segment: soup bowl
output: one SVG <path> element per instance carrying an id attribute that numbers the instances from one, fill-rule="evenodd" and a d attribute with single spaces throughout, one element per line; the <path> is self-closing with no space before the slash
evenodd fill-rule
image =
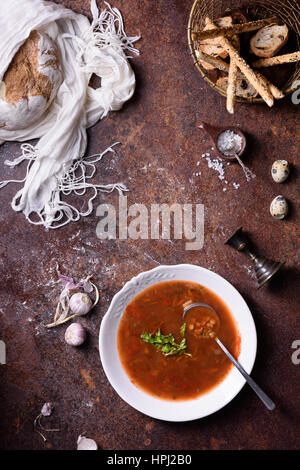
<path id="1" fill-rule="evenodd" d="M 122 399 L 139 411 L 153 418 L 169 421 L 189 421 L 205 417 L 219 410 L 231 401 L 239 392 L 246 381 L 234 366 L 231 369 L 222 382 L 206 393 L 194 399 L 179 401 L 170 401 L 154 397 L 134 385 L 130 380 L 121 363 L 117 346 L 117 335 L 120 320 L 129 302 L 145 289 L 160 282 L 176 280 L 196 282 L 210 289 L 226 303 L 237 325 L 241 341 L 240 353 L 238 359 L 247 372 L 251 372 L 256 357 L 257 339 L 254 321 L 248 306 L 240 294 L 229 282 L 219 275 L 202 267 L 187 264 L 160 266 L 140 274 L 129 281 L 124 286 L 113 298 L 109 308 L 102 321 L 100 330 L 99 341 L 100 356 L 103 368 L 110 383 Z"/>

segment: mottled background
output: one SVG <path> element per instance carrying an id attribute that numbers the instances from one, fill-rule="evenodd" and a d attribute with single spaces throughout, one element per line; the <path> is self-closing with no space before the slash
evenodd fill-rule
<path id="1" fill-rule="evenodd" d="M 271 109 L 263 105 L 238 105 L 234 117 L 226 114 L 224 98 L 215 93 L 202 79 L 192 63 L 187 46 L 186 31 L 192 0 L 114 0 L 113 5 L 120 8 L 124 16 L 128 35 L 141 34 L 142 40 L 137 44 L 142 54 L 132 60 L 137 80 L 136 93 L 120 112 L 113 113 L 89 131 L 88 154 L 100 152 L 117 139 L 122 143 L 115 156 L 105 156 L 93 181 L 124 182 L 130 187 L 129 204 L 137 202 L 149 205 L 155 202 L 203 203 L 205 207 L 205 247 L 199 252 L 186 252 L 184 240 L 134 241 L 100 241 L 96 236 L 97 218 L 95 214 L 58 230 L 50 231 L 30 225 L 22 215 L 10 209 L 10 201 L 20 186 L 12 184 L 1 191 L 0 237 L 0 338 L 7 344 L 7 365 L 0 365 L 0 383 L 1 449 L 44 449 L 45 445 L 33 428 L 33 421 L 45 401 L 55 402 L 55 413 L 45 424 L 61 428 L 61 432 L 50 434 L 46 447 L 56 449 L 75 449 L 77 436 L 84 432 L 95 439 L 102 449 L 296 449 L 299 443 L 299 366 L 293 365 L 291 358 L 293 340 L 300 339 L 299 324 L 299 174 L 297 155 L 300 139 L 299 124 L 299 106 L 293 105 L 289 96 Z M 195 422 L 177 424 L 154 420 L 137 412 L 121 400 L 109 384 L 100 364 L 98 349 L 98 334 L 101 321 L 113 296 L 132 276 L 161 264 L 195 263 L 216 272 L 236 286 L 251 307 L 258 333 L 258 352 L 253 376 L 278 404 L 275 412 L 268 412 L 247 385 L 230 404 L 216 414 Z M 101 291 L 100 303 L 93 313 L 81 321 L 89 330 L 89 341 L 82 349 L 73 349 L 64 344 L 64 326 L 48 331 L 43 327 L 52 318 L 59 290 L 54 267 L 58 261 L 63 273 L 77 277 L 92 274 Z M 209 140 L 195 124 L 202 119 L 218 125 L 238 125 L 249 135 L 249 146 L 246 162 L 258 177 L 247 184 L 239 165 L 225 166 L 226 184 L 200 155 L 212 152 Z M 240 225 L 249 233 L 258 250 L 267 256 L 286 261 L 286 268 L 269 286 L 257 292 L 249 260 L 223 245 L 224 238 Z M 19 143 L 6 143 L 0 149 L 1 179 L 22 177 L 26 167 L 10 169 L 2 163 L 21 154 Z M 288 184 L 276 185 L 270 177 L 271 164 L 277 158 L 287 158 L 293 166 Z M 290 201 L 290 214 L 285 221 L 274 221 L 269 214 L 270 201 L 278 194 L 283 194 Z M 89 0 L 58 0 L 78 12 L 89 15 Z M 117 194 L 99 194 L 96 204 L 106 202 L 117 203 Z"/>

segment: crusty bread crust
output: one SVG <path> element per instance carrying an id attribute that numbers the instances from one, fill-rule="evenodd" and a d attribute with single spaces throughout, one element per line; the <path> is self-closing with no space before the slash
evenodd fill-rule
<path id="1" fill-rule="evenodd" d="M 0 85 L 0 126 L 8 130 L 18 130 L 28 126 L 39 119 L 49 106 L 55 97 L 63 78 L 60 63 L 58 50 L 53 40 L 45 32 L 32 31 L 28 38 L 15 55 L 6 72 Z"/>
<path id="2" fill-rule="evenodd" d="M 3 81 L 5 85 L 5 98 L 6 102 L 15 104 L 23 99 L 27 99 L 31 96 L 43 96 L 47 100 L 50 98 L 53 87 L 53 85 L 48 77 L 40 72 L 38 59 L 39 53 L 39 45 L 40 37 L 37 31 L 32 31 L 29 37 L 16 54 L 4 76 Z M 57 69 L 59 66 L 57 51 L 56 52 L 56 60 L 51 59 L 51 67 Z M 54 56 L 52 52 L 50 56 Z"/>

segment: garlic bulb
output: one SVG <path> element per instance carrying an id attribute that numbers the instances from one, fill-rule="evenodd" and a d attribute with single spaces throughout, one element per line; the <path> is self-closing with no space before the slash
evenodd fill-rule
<path id="1" fill-rule="evenodd" d="M 80 435 L 78 438 L 77 443 L 77 450 L 97 450 L 98 448 L 97 443 L 93 440 Z"/>
<path id="2" fill-rule="evenodd" d="M 91 310 L 92 306 L 92 301 L 90 297 L 85 293 L 76 293 L 70 298 L 69 305 L 70 308 L 73 313 L 79 315 L 84 315 L 88 313 Z"/>
<path id="3" fill-rule="evenodd" d="M 73 323 L 66 329 L 65 336 L 65 340 L 68 345 L 75 346 L 79 346 L 83 344 L 85 342 L 86 338 L 86 331 L 84 327 L 79 323 Z"/>

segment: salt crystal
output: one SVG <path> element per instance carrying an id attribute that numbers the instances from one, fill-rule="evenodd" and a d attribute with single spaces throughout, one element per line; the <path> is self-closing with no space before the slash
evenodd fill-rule
<path id="1" fill-rule="evenodd" d="M 218 178 L 221 180 L 225 179 L 224 178 L 224 169 L 223 164 L 221 160 L 217 158 L 216 159 L 212 159 L 207 156 L 205 157 L 208 164 L 208 167 L 211 168 L 219 173 Z"/>
<path id="2" fill-rule="evenodd" d="M 242 137 L 231 130 L 228 129 L 220 133 L 217 140 L 217 145 L 218 149 L 222 154 L 226 156 L 238 154 L 241 151 L 242 147 Z"/>

